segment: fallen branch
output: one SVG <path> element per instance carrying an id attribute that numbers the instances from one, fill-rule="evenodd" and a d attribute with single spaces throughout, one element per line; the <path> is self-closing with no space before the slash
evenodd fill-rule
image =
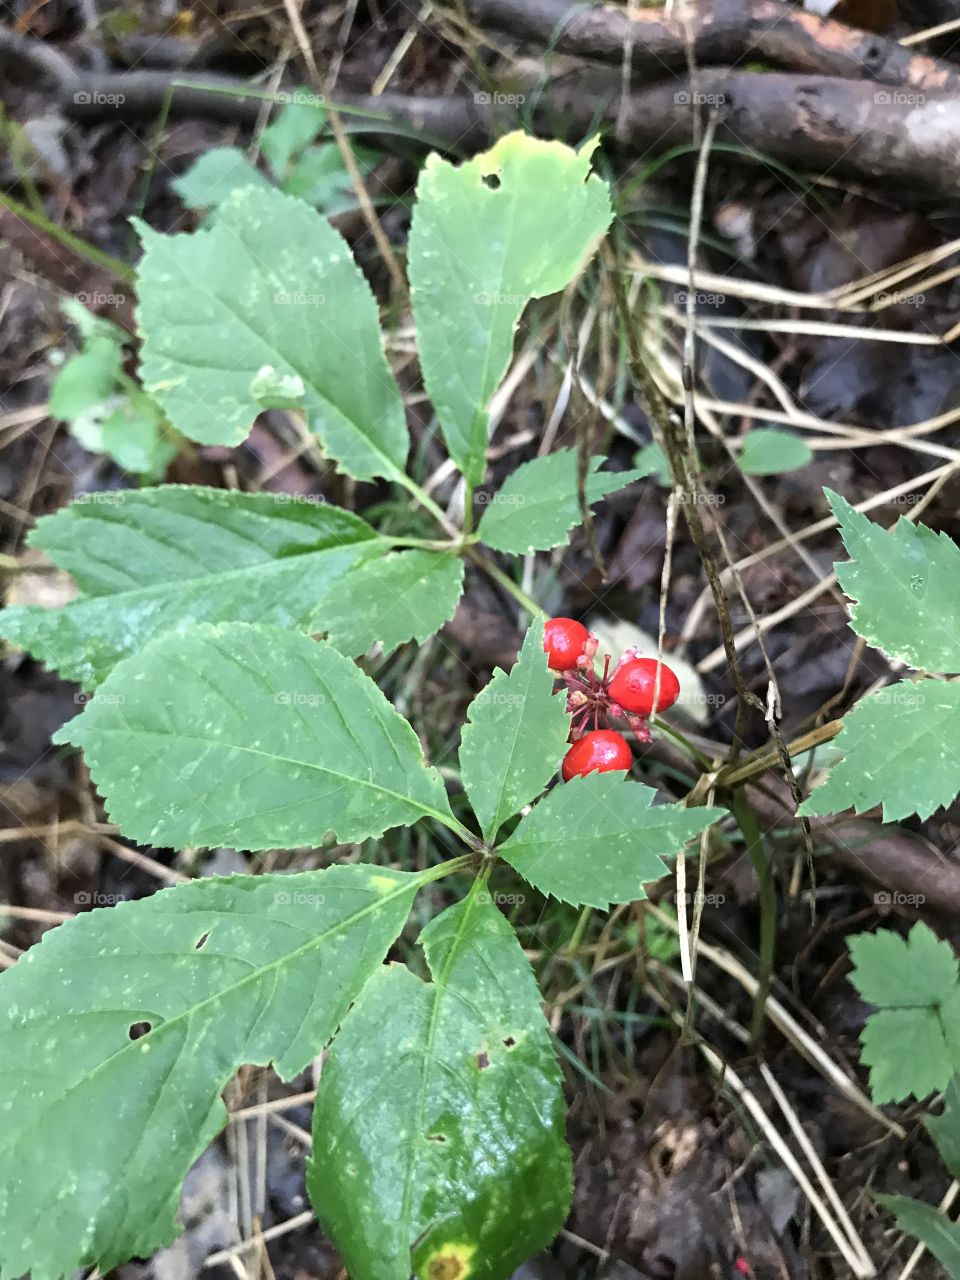
<path id="1" fill-rule="evenodd" d="M 609 5 L 570 4 L 568 0 L 466 0 L 467 15 L 481 28 L 492 29 L 549 50 L 620 67 L 628 47 L 632 72 L 646 78 L 687 72 L 691 55 L 697 66 L 735 64 L 749 58 L 794 71 L 870 81 L 934 91 L 960 86 L 960 69 L 947 62 L 911 52 L 895 40 L 847 26 L 777 0 L 717 0 L 712 4 L 663 11 L 648 9 L 632 12 Z"/>
<path id="2" fill-rule="evenodd" d="M 718 110 L 716 141 L 742 147 L 745 158 L 761 161 L 768 156 L 803 170 L 895 185 L 898 197 L 905 192 L 953 198 L 960 182 L 960 92 L 934 95 L 878 88 L 875 84 L 830 77 L 701 69 L 695 84 L 684 78 L 634 91 L 621 111 L 616 84 L 605 75 L 575 74 L 549 85 L 531 105 L 534 127 L 551 135 L 579 139 L 596 126 L 598 116 L 611 126 L 620 118 L 622 149 L 631 155 L 655 155 L 693 139 L 695 104 Z M 350 132 L 370 135 L 382 148 L 395 149 L 400 139 L 470 154 L 504 131 L 529 123 L 530 109 L 484 101 L 492 95 L 441 97 L 384 94 L 378 97 L 339 95 L 336 103 Z M 154 116 L 171 90 L 171 78 L 163 72 L 135 72 L 83 77 L 61 92 L 61 107 L 70 118 L 90 120 Z M 260 97 L 240 98 L 244 85 L 219 80 L 172 90 L 171 113 L 252 122 L 261 103 Z"/>

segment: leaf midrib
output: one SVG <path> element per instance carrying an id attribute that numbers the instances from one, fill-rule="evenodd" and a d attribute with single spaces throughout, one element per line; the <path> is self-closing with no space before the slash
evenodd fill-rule
<path id="1" fill-rule="evenodd" d="M 417 809 L 450 827 L 450 817 L 414 798 L 395 791 L 370 780 L 340 773 L 331 768 L 308 761 L 290 758 L 277 754 L 265 752 L 249 746 L 216 739 L 208 739 L 195 734 L 136 728 L 136 735 L 141 738 L 168 738 L 199 743 L 208 747 L 215 747 L 252 755 L 265 760 L 309 769 L 340 781 L 366 787 L 380 795 L 386 796 Z M 130 735 L 131 729 L 126 726 L 110 726 L 98 725 L 96 730 L 99 735 L 120 734 Z M 89 754 L 88 748 L 84 747 L 85 753 Z M 429 770 L 430 766 L 424 765 L 424 769 Z"/>
<path id="2" fill-rule="evenodd" d="M 413 883 L 397 885 L 390 893 L 382 896 L 328 928 L 321 934 L 312 936 L 307 943 L 246 975 L 237 981 L 167 1019 L 149 1032 L 119 1049 L 82 1076 L 64 1092 L 47 1103 L 42 1114 L 61 1103 L 75 1091 L 91 1080 L 117 1059 L 128 1053 L 143 1052 L 142 1046 L 152 1037 L 184 1020 L 190 1020 L 206 1007 L 232 995 L 247 985 L 258 981 L 272 972 L 297 961 L 313 948 L 321 945 L 337 934 L 387 906 L 406 893 L 415 894 L 430 877 L 430 873 L 422 873 L 413 876 Z M 383 869 L 378 869 L 378 874 L 387 874 Z M 18 1133 L 13 1135 L 15 1141 L 19 1137 Z"/>

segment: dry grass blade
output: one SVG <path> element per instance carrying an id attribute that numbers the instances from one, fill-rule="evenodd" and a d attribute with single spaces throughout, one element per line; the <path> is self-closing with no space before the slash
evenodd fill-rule
<path id="1" fill-rule="evenodd" d="M 875 1106 L 774 996 L 768 995 L 765 1005 L 766 1015 L 805 1059 L 846 1098 L 866 1114 L 901 1139 L 906 1138 L 906 1130 Z M 702 956 L 738 982 L 752 999 L 758 987 L 757 979 L 730 953 L 701 941 L 698 947 L 698 956 Z M 678 928 L 676 921 L 648 900 L 643 906 L 662 924 L 676 934 Z"/>

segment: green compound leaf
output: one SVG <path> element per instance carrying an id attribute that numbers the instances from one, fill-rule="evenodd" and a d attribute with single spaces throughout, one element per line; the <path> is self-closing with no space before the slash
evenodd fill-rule
<path id="1" fill-rule="evenodd" d="M 429 551 L 415 551 L 395 553 L 360 564 L 333 583 L 324 595 L 312 618 L 311 630 L 326 633 L 331 643 L 350 656 L 362 656 L 379 642 L 385 655 L 409 639 L 421 642 L 439 630 L 453 615 L 463 590 L 464 566 L 459 556 Z"/>
<path id="2" fill-rule="evenodd" d="M 94 334 L 85 340 L 82 350 L 67 360 L 58 373 L 51 389 L 49 408 L 52 417 L 71 422 L 99 408 L 115 395 L 122 375 L 122 343 L 108 332 Z"/>
<path id="3" fill-rule="evenodd" d="M 835 747 L 845 755 L 798 810 L 801 815 L 828 815 L 853 807 L 858 814 L 882 803 L 885 822 L 893 822 L 915 813 L 925 819 L 942 806 L 949 804 L 960 789 L 960 762 L 954 745 L 960 738 L 960 685 L 925 679 L 917 683 L 901 682 L 860 700 L 845 720 Z"/>
<path id="4" fill-rule="evenodd" d="M 954 1075 L 944 1092 L 942 1113 L 937 1116 L 924 1116 L 924 1124 L 934 1141 L 941 1157 L 952 1178 L 960 1178 L 960 1075 Z"/>
<path id="5" fill-rule="evenodd" d="M 343 238 L 321 217 L 301 201 L 276 191 L 247 187 L 235 192 L 217 211 L 211 225 L 195 233 L 164 236 L 138 223 L 145 250 L 139 269 L 139 326 L 143 336 L 141 372 L 145 390 L 161 404 L 174 426 L 189 438 L 206 443 L 239 444 L 260 410 L 278 406 L 301 407 L 328 453 L 356 480 L 402 475 L 409 444 L 403 404 L 384 355 L 376 303 Z"/>
<path id="6" fill-rule="evenodd" d="M 401 966 L 380 971 L 368 984 L 337 1037 L 323 1071 L 314 1112 L 314 1157 L 308 1168 L 308 1190 L 321 1222 L 340 1251 L 353 1280 L 408 1280 L 412 1270 L 420 1280 L 457 1275 L 474 1280 L 506 1280 L 520 1263 L 552 1240 L 568 1212 L 571 1190 L 570 1156 L 564 1141 L 561 1079 L 536 983 L 512 929 L 482 890 L 433 919 L 420 936 L 434 981 L 428 985 Z"/>
<path id="7" fill-rule="evenodd" d="M 453 458 L 471 485 L 482 481 L 487 447 L 489 401 L 508 369 L 519 319 L 528 301 L 560 291 L 576 276 L 608 228 L 612 215 L 608 185 L 589 171 L 595 140 L 576 152 L 564 145 L 514 132 L 500 139 L 491 150 L 457 166 L 435 154 L 429 156 L 420 176 L 409 241 L 409 274 L 423 377 Z"/>
<path id="8" fill-rule="evenodd" d="M 71 432 L 88 451 L 108 454 L 125 472 L 151 479 L 160 478 L 179 450 L 168 429 L 161 410 L 150 398 L 141 392 L 130 391 L 105 404 L 101 411 L 75 419 L 70 425 Z"/>
<path id="9" fill-rule="evenodd" d="M 208 879 L 162 891 L 147 899 L 86 913 L 50 932 L 0 979 L 0 1074 L 4 1080 L 0 1142 L 0 1271 L 11 1278 L 30 1271 L 34 1280 L 53 1280 L 96 1262 L 104 1273 L 132 1256 L 148 1255 L 175 1237 L 180 1186 L 189 1167 L 227 1121 L 220 1092 L 241 1065 L 274 1063 L 283 1079 L 294 1077 L 319 1052 L 399 934 L 422 877 L 357 865 L 300 874 Z"/>
<path id="10" fill-rule="evenodd" d="M 518 555 L 566 544 L 570 529 L 581 523 L 581 513 L 577 495 L 577 465 L 575 449 L 563 449 L 523 464 L 510 475 L 498 492 L 490 497 L 478 529 L 481 541 L 498 550 Z M 642 470 L 615 473 L 598 471 L 604 458 L 595 457 L 590 460 L 586 489 L 588 503 L 592 504 L 644 475 Z"/>
<path id="11" fill-rule="evenodd" d="M 557 786 L 532 809 L 497 852 L 529 883 L 564 902 L 607 909 L 610 904 L 646 898 L 644 884 L 662 877 L 668 870 L 661 859 L 674 854 L 687 842 L 723 815 L 723 810 L 703 807 L 683 809 L 676 805 L 652 805 L 654 790 L 613 773 L 592 773 Z"/>
<path id="12" fill-rule="evenodd" d="M 342 842 L 362 840 L 427 816 L 453 823 L 440 775 L 425 765 L 419 739 L 370 678 L 329 644 L 274 627 L 229 624 L 218 627 L 203 625 L 154 639 L 141 653 L 118 664 L 79 716 L 58 732 L 54 740 L 80 746 L 113 820 L 131 838 L 163 847 L 220 846 L 249 850 L 318 845 L 330 831 Z"/>
<path id="13" fill-rule="evenodd" d="M 201 622 L 254 621 L 305 630 L 316 602 L 331 582 L 364 557 L 377 554 L 381 545 L 373 530 L 357 516 L 335 507 L 282 495 L 246 494 L 197 486 L 163 486 L 88 495 L 38 523 L 28 542 L 73 576 L 84 594 L 62 608 L 12 607 L 0 613 L 0 635 L 89 689 L 101 681 L 121 658 L 137 653 L 155 635 Z"/>
<path id="14" fill-rule="evenodd" d="M 939 673 L 960 672 L 960 547 L 949 537 L 901 518 L 891 533 L 865 517 L 834 492 L 824 490 L 839 523 L 849 562 L 836 564 L 839 582 L 847 595 L 857 602 L 851 608 L 851 627 L 870 644 L 920 670 Z"/>
<path id="15" fill-rule="evenodd" d="M 876 1195 L 876 1200 L 893 1212 L 901 1229 L 922 1242 L 933 1256 L 943 1265 L 950 1280 L 960 1280 L 960 1224 L 951 1220 L 931 1205 L 908 1197 L 892 1195 Z"/>
<path id="16" fill-rule="evenodd" d="M 811 461 L 813 453 L 805 441 L 789 432 L 773 429 L 758 428 L 750 431 L 744 440 L 738 461 L 741 470 L 746 474 L 764 476 L 778 474 L 801 468 Z"/>
<path id="17" fill-rule="evenodd" d="M 865 1000 L 879 1008 L 867 1020 L 861 1035 L 862 1061 L 870 1067 L 870 1088 L 874 1102 L 899 1101 L 912 1094 L 921 1099 L 935 1090 L 943 1090 L 960 1066 L 960 983 L 958 979 L 958 963 L 949 944 L 938 939 L 928 927 L 918 921 L 905 940 L 889 929 L 856 936 L 848 943 L 854 966 L 849 979 Z"/>
<path id="18" fill-rule="evenodd" d="M 294 158 L 322 134 L 327 124 L 327 114 L 321 99 L 306 85 L 291 92 L 278 95 L 277 100 L 283 102 L 282 108 L 262 132 L 259 141 L 260 148 L 278 182 L 282 180 Z"/>
<path id="19" fill-rule="evenodd" d="M 189 209 L 212 209 L 222 204 L 238 189 L 249 186 L 268 191 L 272 184 L 246 157 L 240 148 L 226 146 L 213 148 L 201 154 L 185 173 L 170 183 L 183 202 Z"/>
<path id="20" fill-rule="evenodd" d="M 107 454 L 125 471 L 157 479 L 177 452 L 177 445 L 169 432 L 159 407 L 138 389 L 123 371 L 123 348 L 129 336 L 114 323 L 93 315 L 75 299 L 66 299 L 61 308 L 77 327 L 82 343 L 81 350 L 64 364 L 53 383 L 49 405 L 51 416 L 67 421 L 71 434 L 90 452 Z"/>
<path id="21" fill-rule="evenodd" d="M 569 727 L 564 696 L 553 696 L 553 678 L 543 650 L 543 622 L 541 618 L 529 628 L 518 659 L 509 674 L 499 669 L 470 705 L 462 734 L 460 760 L 463 783 L 487 841 L 492 841 L 502 823 L 539 795 L 556 771 L 567 746 Z"/>

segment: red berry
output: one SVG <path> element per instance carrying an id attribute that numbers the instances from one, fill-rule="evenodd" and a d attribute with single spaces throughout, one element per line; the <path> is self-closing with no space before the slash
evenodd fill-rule
<path id="1" fill-rule="evenodd" d="M 563 780 L 568 781 L 575 776 L 583 776 L 594 771 L 599 772 L 629 770 L 633 760 L 631 749 L 625 738 L 617 732 L 610 730 L 596 730 L 586 734 L 571 746 L 562 763 L 561 771 Z"/>
<path id="2" fill-rule="evenodd" d="M 581 623 L 569 618 L 560 617 L 548 620 L 545 625 L 544 636 L 544 649 L 548 656 L 548 666 L 554 671 L 565 671 L 575 667 L 590 638 L 590 633 Z"/>
<path id="3" fill-rule="evenodd" d="M 676 675 L 667 665 L 660 663 L 659 689 L 656 708 L 654 708 L 654 695 L 657 679 L 658 661 L 654 658 L 630 658 L 618 667 L 609 683 L 608 692 L 611 699 L 627 711 L 647 718 L 654 710 L 663 711 L 673 705 L 679 696 L 680 686 Z"/>

